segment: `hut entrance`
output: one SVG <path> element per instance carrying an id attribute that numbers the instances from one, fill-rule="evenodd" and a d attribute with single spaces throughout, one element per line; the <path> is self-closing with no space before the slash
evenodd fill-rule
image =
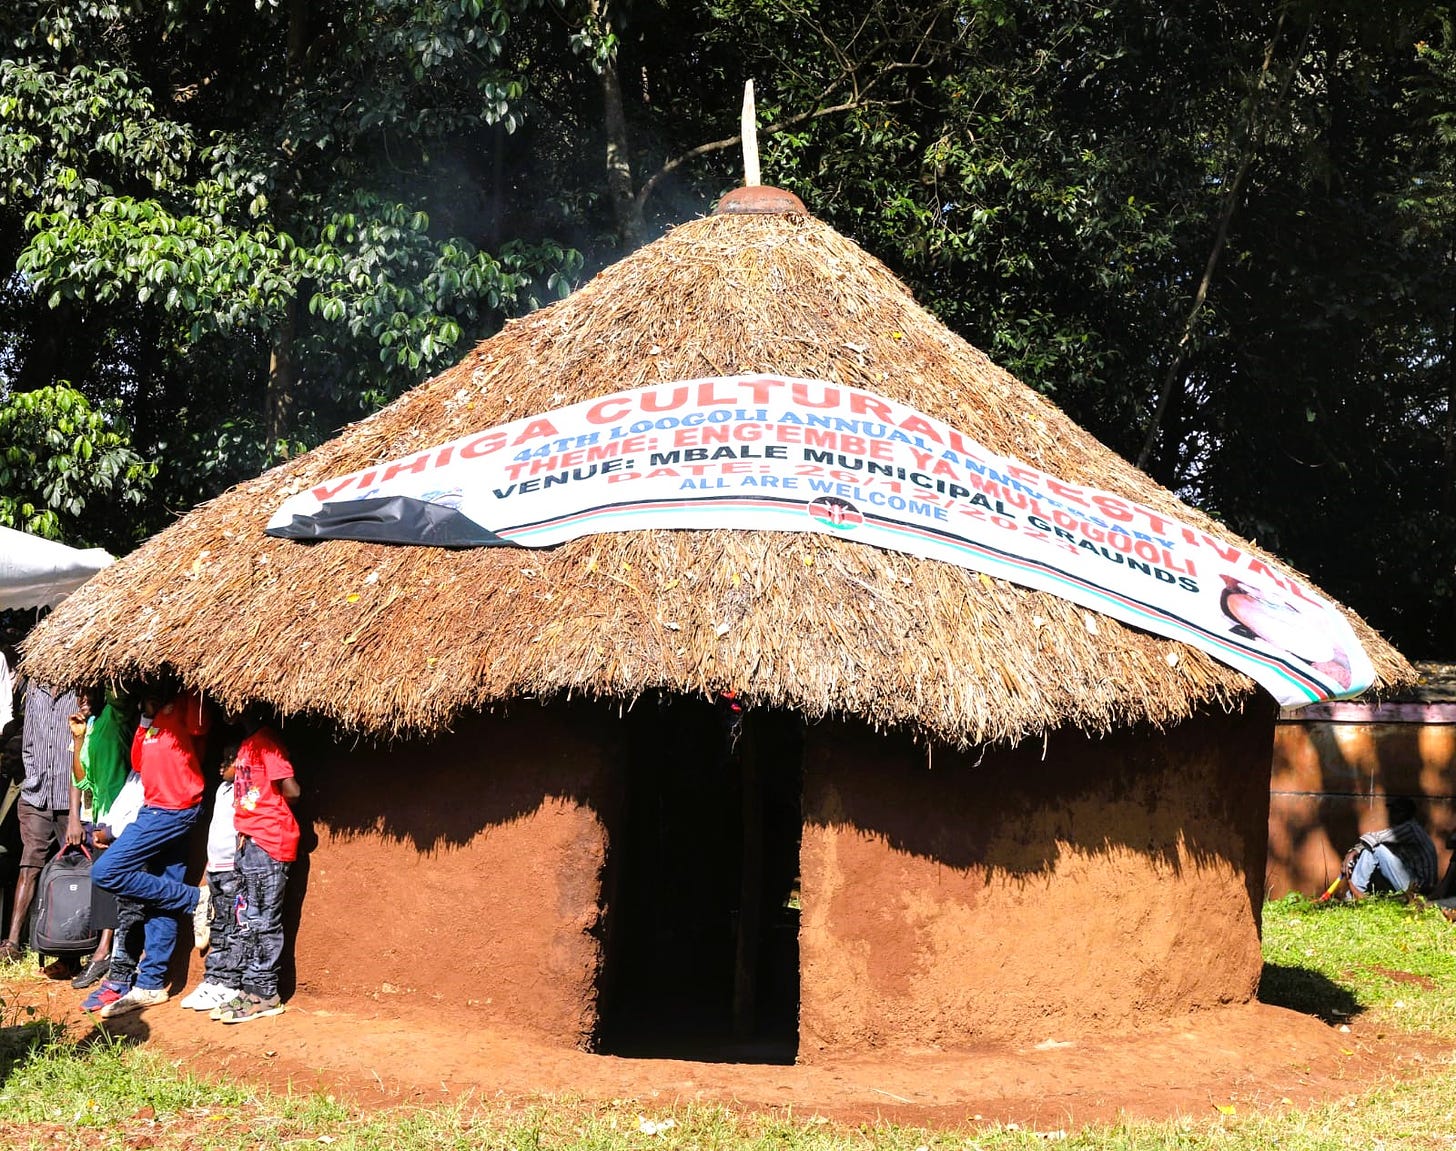
<path id="1" fill-rule="evenodd" d="M 615 1055 L 743 1062 L 792 1062 L 796 1055 L 799 996 L 798 945 L 798 885 L 803 739 L 799 717 L 786 712 L 739 711 L 731 704 L 666 695 L 656 702 L 642 701 L 630 713 L 623 807 L 614 821 L 604 886 L 606 907 L 596 1050 Z"/>

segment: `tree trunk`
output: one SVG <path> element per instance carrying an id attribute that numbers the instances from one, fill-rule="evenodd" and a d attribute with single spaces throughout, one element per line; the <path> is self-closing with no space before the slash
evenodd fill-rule
<path id="1" fill-rule="evenodd" d="M 1135 461 L 1137 468 L 1147 469 L 1171 401 L 1181 398 L 1186 382 L 1187 367 L 1197 322 L 1205 303 L 1227 240 L 1232 220 L 1241 200 L 1244 183 L 1260 146 L 1266 121 L 1262 115 L 1268 103 L 1262 98 L 1271 69 L 1272 62 L 1283 31 L 1285 15 L 1281 9 L 1274 33 L 1266 47 L 1254 95 L 1251 100 L 1244 146 L 1237 169 L 1225 189 L 1224 200 L 1213 244 L 1182 328 L 1141 449 Z M 1274 105 L 1281 101 L 1298 66 L 1299 54 L 1296 53 Z M 1165 470 L 1158 477 L 1169 486 L 1176 486 L 1176 478 Z M 1164 459 L 1177 453 L 1163 452 Z"/>
<path id="2" fill-rule="evenodd" d="M 604 125 L 606 133 L 606 180 L 617 229 L 619 243 L 624 251 L 630 251 L 640 245 L 644 231 L 642 208 L 634 192 L 627 129 L 621 88 L 615 60 L 603 64 L 600 75 L 604 104 Z"/>
<path id="3" fill-rule="evenodd" d="M 264 401 L 264 422 L 269 458 L 287 459 L 291 453 L 290 434 L 297 405 L 298 368 L 294 357 L 297 320 L 297 297 L 286 303 L 283 317 L 271 335 L 269 365 Z"/>
<path id="4" fill-rule="evenodd" d="M 299 369 L 295 356 L 298 321 L 298 298 L 297 293 L 284 304 L 282 316 L 270 335 L 269 367 L 264 396 L 264 428 L 268 457 L 275 460 L 288 459 L 291 453 L 293 422 L 297 409 Z M 287 84 L 292 88 L 300 84 L 308 42 L 308 0 L 289 0 L 285 64 Z M 293 198 L 290 183 L 284 180 L 278 202 L 284 214 L 288 211 Z M 291 156 L 285 144 L 285 162 L 282 169 L 291 176 Z"/>

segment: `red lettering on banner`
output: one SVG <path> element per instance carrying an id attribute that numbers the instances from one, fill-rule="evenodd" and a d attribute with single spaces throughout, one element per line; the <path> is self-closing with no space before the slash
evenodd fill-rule
<path id="1" fill-rule="evenodd" d="M 1166 535 L 1174 525 L 1163 517 L 1147 508 L 1138 505 L 1137 510 L 1147 520 L 1150 530 L 1160 535 Z"/>
<path id="2" fill-rule="evenodd" d="M 490 454 L 505 446 L 506 438 L 503 432 L 496 431 L 486 433 L 460 446 L 460 456 L 467 459 L 471 459 Z"/>
<path id="3" fill-rule="evenodd" d="M 850 413 L 864 415 L 872 415 L 886 422 L 893 422 L 893 412 L 889 404 L 874 397 L 855 392 L 850 392 Z"/>
<path id="4" fill-rule="evenodd" d="M 448 464 L 454 452 L 454 445 L 446 445 L 436 457 L 432 466 L 441 467 Z"/>
<path id="5" fill-rule="evenodd" d="M 321 503 L 326 502 L 341 491 L 348 487 L 354 482 L 353 477 L 343 480 L 332 486 L 326 483 L 318 485 L 311 490 L 311 494 Z"/>
<path id="6" fill-rule="evenodd" d="M 1234 563 L 1243 555 L 1242 550 L 1233 544 L 1226 544 L 1222 541 L 1203 532 L 1199 532 L 1202 542 L 1211 548 L 1224 560 L 1229 563 Z M 1189 538 L 1189 542 L 1197 543 L 1198 541 Z M 1185 530 L 1185 538 L 1190 534 Z"/>
<path id="7" fill-rule="evenodd" d="M 709 380 L 699 384 L 698 389 L 697 402 L 699 406 L 705 406 L 731 404 L 737 402 L 737 395 L 723 396 L 718 395 L 715 390 L 720 381 L 714 380 Z"/>
<path id="8" fill-rule="evenodd" d="M 429 465 L 430 455 L 426 453 L 409 462 L 403 461 L 391 465 L 386 469 L 382 478 L 382 482 L 387 482 L 402 474 L 409 473 L 416 473 L 424 471 Z"/>
<path id="9" fill-rule="evenodd" d="M 823 396 L 818 400 L 810 400 L 807 382 L 797 381 L 791 384 L 791 392 L 793 403 L 804 407 L 821 408 L 840 407 L 839 389 L 829 384 L 823 385 Z"/>
<path id="10" fill-rule="evenodd" d="M 769 401 L 771 389 L 782 388 L 784 384 L 783 380 L 768 378 L 744 381 L 750 392 L 753 402 L 757 404 L 764 404 Z"/>
<path id="11" fill-rule="evenodd" d="M 926 437 L 938 443 L 942 442 L 939 429 L 929 422 L 917 415 L 910 415 L 900 425 L 901 430 L 910 433 L 916 433 Z"/>
<path id="12" fill-rule="evenodd" d="M 535 438 L 554 436 L 559 434 L 557 429 L 549 418 L 537 418 L 531 420 L 512 442 L 516 446 Z"/>
<path id="13" fill-rule="evenodd" d="M 968 443 L 955 428 L 950 428 L 947 441 L 949 447 L 961 456 L 981 461 L 983 457 L 980 453 L 979 446 Z"/>
<path id="14" fill-rule="evenodd" d="M 597 424 L 612 423 L 625 417 L 632 407 L 632 401 L 626 397 L 613 397 L 600 401 L 589 408 L 586 414 L 586 420 L 590 423 Z M 620 409 L 616 409 L 616 405 L 623 405 Z"/>
<path id="15" fill-rule="evenodd" d="M 1110 518 L 1120 522 L 1130 522 L 1134 517 L 1131 508 L 1119 498 L 1103 494 L 1097 494 L 1092 497 L 1092 504 Z"/>
<path id="16" fill-rule="evenodd" d="M 654 390 L 643 391 L 640 397 L 640 408 L 646 412 L 661 412 L 670 411 L 683 406 L 688 402 L 688 388 L 683 386 L 673 388 L 669 402 L 663 403 L 658 392 Z"/>
<path id="17" fill-rule="evenodd" d="M 1048 491 L 1060 498 L 1086 505 L 1086 493 L 1079 487 L 1064 483 L 1058 479 L 1048 476 L 1045 481 Z"/>

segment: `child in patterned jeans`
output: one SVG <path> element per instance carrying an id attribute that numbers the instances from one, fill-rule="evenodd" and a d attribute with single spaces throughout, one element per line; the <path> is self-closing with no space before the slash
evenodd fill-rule
<path id="1" fill-rule="evenodd" d="M 185 1009 L 209 1011 L 233 1000 L 241 993 L 241 959 L 238 942 L 237 911 L 241 887 L 241 876 L 235 869 L 237 838 L 234 817 L 234 784 L 238 743 L 224 746 L 221 757 L 221 782 L 218 788 L 208 833 L 206 877 L 210 907 L 208 951 L 205 959 L 203 981 L 179 1003 Z"/>
<path id="2" fill-rule="evenodd" d="M 244 721 L 249 732 L 234 756 L 234 819 L 238 840 L 235 868 L 240 882 L 236 916 L 237 944 L 241 961 L 241 994 L 210 1011 L 210 1018 L 234 1025 L 283 1012 L 278 989 L 278 968 L 283 948 L 282 903 L 289 865 L 297 859 L 299 828 L 290 806 L 301 793 L 286 751 L 271 731 L 253 719 Z"/>

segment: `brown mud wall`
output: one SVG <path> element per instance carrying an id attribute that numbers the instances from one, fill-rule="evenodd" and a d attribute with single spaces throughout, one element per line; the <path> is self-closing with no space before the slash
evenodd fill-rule
<path id="1" fill-rule="evenodd" d="M 1066 732 L 1014 749 L 967 756 L 884 739 L 855 724 L 821 724 L 807 729 L 802 870 L 800 1061 L 844 1047 L 947 1048 L 989 1041 L 1062 1041 L 1097 1030 L 1125 1030 L 1206 1007 L 1250 1001 L 1260 977 L 1259 911 L 1265 866 L 1272 704 L 1260 699 L 1239 715 L 1203 715 L 1164 732 L 1141 728 L 1098 740 Z"/>
<path id="2" fill-rule="evenodd" d="M 1424 821 L 1438 848 L 1438 875 L 1445 870 L 1450 855 L 1444 846 L 1445 831 L 1456 826 L 1456 724 L 1322 722 L 1281 720 L 1275 727 L 1266 888 L 1274 899 L 1296 890 L 1312 896 L 1320 893 L 1338 876 L 1344 853 L 1365 832 L 1388 826 L 1383 801 L 1384 794 L 1412 796 L 1420 802 Z"/>
<path id="3" fill-rule="evenodd" d="M 615 743 L 611 717 L 601 708 L 520 705 L 507 717 L 476 716 L 439 741 L 357 750 L 289 726 L 287 732 L 304 792 L 298 811 L 305 826 L 304 852 L 290 877 L 289 937 L 294 941 L 288 983 L 317 996 L 372 999 L 382 1006 L 437 1006 L 458 1018 L 525 1028 L 571 1047 L 582 1042 L 594 1024 L 598 946 L 593 936 L 607 836 L 597 812 Z"/>

